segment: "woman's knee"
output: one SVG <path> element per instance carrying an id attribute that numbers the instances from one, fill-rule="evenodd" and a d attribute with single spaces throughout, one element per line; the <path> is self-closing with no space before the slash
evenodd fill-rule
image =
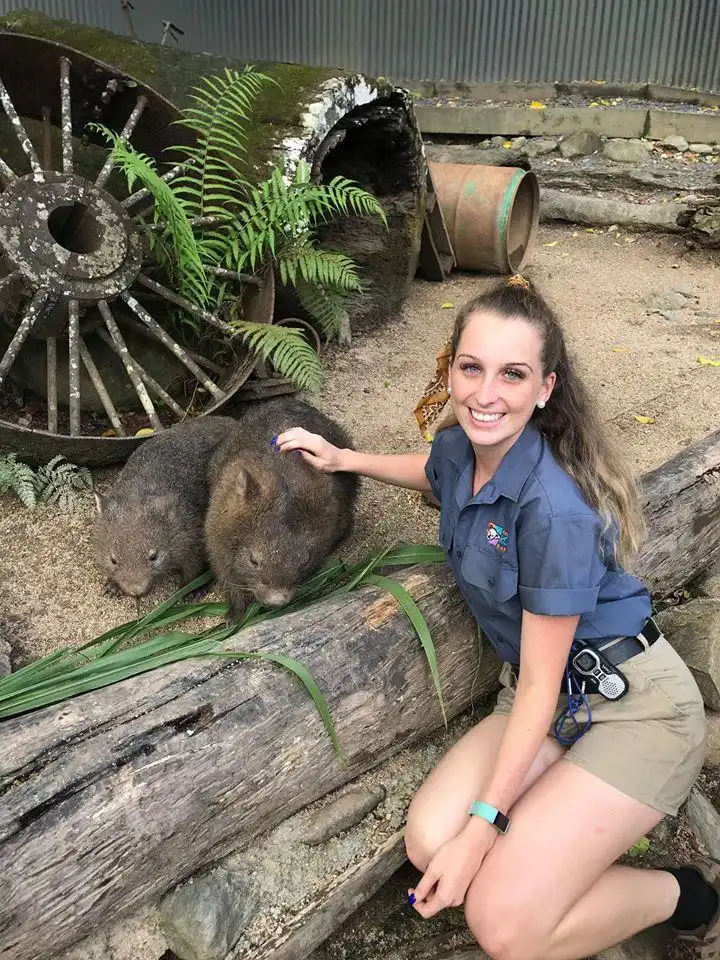
<path id="1" fill-rule="evenodd" d="M 424 872 L 435 854 L 445 842 L 455 835 L 456 831 L 450 823 L 431 815 L 431 811 L 428 805 L 424 803 L 422 796 L 417 796 L 411 801 L 408 811 L 404 838 L 407 856 L 416 868 Z"/>
<path id="2" fill-rule="evenodd" d="M 503 896 L 493 896 L 489 889 L 479 890 L 472 887 L 465 903 L 465 917 L 470 930 L 484 952 L 493 960 L 539 960 L 546 955 L 547 935 L 543 925 L 530 909 L 525 910 L 516 902 L 512 902 L 512 890 L 505 890 Z M 483 882 L 480 875 L 475 882 L 478 887 Z"/>

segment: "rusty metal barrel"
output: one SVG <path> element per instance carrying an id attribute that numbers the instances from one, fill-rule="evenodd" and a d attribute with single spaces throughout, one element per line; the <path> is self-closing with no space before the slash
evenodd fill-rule
<path id="1" fill-rule="evenodd" d="M 535 240 L 539 219 L 539 189 L 535 173 L 514 167 L 429 162 L 430 170 L 459 268 L 494 273 L 517 273 L 527 263 Z"/>

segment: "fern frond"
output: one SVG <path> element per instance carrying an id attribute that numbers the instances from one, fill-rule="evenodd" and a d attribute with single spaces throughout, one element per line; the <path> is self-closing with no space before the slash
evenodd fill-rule
<path id="1" fill-rule="evenodd" d="M 322 370 L 319 358 L 300 328 L 274 326 L 270 324 L 261 324 L 239 321 L 234 324 L 239 336 L 250 349 L 264 360 L 268 360 L 280 375 L 290 380 L 301 389 L 318 389 L 322 379 Z"/>
<path id="2" fill-rule="evenodd" d="M 295 287 L 300 303 L 304 308 L 320 325 L 325 336 L 329 340 L 350 328 L 350 320 L 345 306 L 347 298 L 346 294 L 341 290 L 321 287 L 299 280 Z"/>
<path id="3" fill-rule="evenodd" d="M 201 84 L 192 88 L 191 98 L 196 105 L 185 110 L 182 117 L 175 122 L 191 129 L 197 137 L 197 146 L 183 149 L 189 161 L 191 170 L 187 177 L 179 181 L 176 188 L 186 204 L 186 209 L 191 217 L 208 216 L 207 207 L 212 196 L 221 193 L 230 205 L 241 200 L 249 185 L 243 173 L 247 140 L 246 123 L 255 98 L 265 84 L 275 80 L 247 65 L 242 72 L 226 68 L 222 76 L 202 77 Z"/>
<path id="4" fill-rule="evenodd" d="M 37 506 L 37 500 L 35 490 L 35 474 L 32 468 L 25 464 L 17 461 L 17 454 L 9 453 L 0 457 L 0 493 L 10 490 L 14 493 L 25 507 L 32 510 Z"/>
<path id="5" fill-rule="evenodd" d="M 175 254 L 180 292 L 190 300 L 204 306 L 208 303 L 210 284 L 204 268 L 193 230 L 183 204 L 178 198 L 170 185 L 158 175 L 154 160 L 120 139 L 119 135 L 101 124 L 91 124 L 111 145 L 111 155 L 113 162 L 124 174 L 130 191 L 137 180 L 150 192 L 154 200 L 154 214 L 155 222 L 161 221 L 167 224 L 166 234 L 172 243 Z"/>
<path id="6" fill-rule="evenodd" d="M 296 285 L 299 279 L 307 284 L 335 288 L 342 290 L 360 292 L 362 287 L 354 261 L 342 253 L 323 250 L 315 247 L 311 239 L 283 250 L 278 255 L 278 265 L 282 283 Z"/>
<path id="7" fill-rule="evenodd" d="M 35 478 L 35 493 L 39 504 L 53 505 L 65 512 L 73 512 L 79 501 L 79 493 L 92 488 L 92 478 L 90 472 L 87 468 L 78 466 L 67 461 L 63 455 L 57 455 L 46 465 L 38 469 Z"/>

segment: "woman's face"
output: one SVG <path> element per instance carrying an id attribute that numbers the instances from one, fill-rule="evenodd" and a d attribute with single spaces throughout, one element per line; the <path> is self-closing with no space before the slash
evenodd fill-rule
<path id="1" fill-rule="evenodd" d="M 541 359 L 542 342 L 538 330 L 521 318 L 506 318 L 490 311 L 479 311 L 471 314 L 461 336 L 450 371 L 451 402 L 459 423 L 475 447 L 497 447 L 503 456 L 520 434 L 531 417 L 538 401 L 548 401 L 555 382 L 555 373 L 543 377 Z"/>

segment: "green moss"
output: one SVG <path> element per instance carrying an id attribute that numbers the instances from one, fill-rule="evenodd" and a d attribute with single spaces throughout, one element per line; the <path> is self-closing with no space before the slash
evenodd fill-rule
<path id="1" fill-rule="evenodd" d="M 245 64 L 230 58 L 193 53 L 157 44 L 148 44 L 101 29 L 50 17 L 33 10 L 20 9 L 0 18 L 0 30 L 34 36 L 66 45 L 118 69 L 151 88 L 180 109 L 188 105 L 192 87 L 197 85 L 203 76 L 217 75 L 227 68 L 241 70 Z M 266 86 L 257 99 L 249 130 L 248 155 L 252 166 L 264 176 L 274 148 L 282 139 L 300 133 L 301 119 L 307 104 L 318 97 L 321 84 L 330 79 L 350 76 L 346 71 L 282 62 L 256 61 L 256 69 L 271 76 L 275 82 Z M 388 83 L 379 83 L 380 88 L 390 90 Z"/>

